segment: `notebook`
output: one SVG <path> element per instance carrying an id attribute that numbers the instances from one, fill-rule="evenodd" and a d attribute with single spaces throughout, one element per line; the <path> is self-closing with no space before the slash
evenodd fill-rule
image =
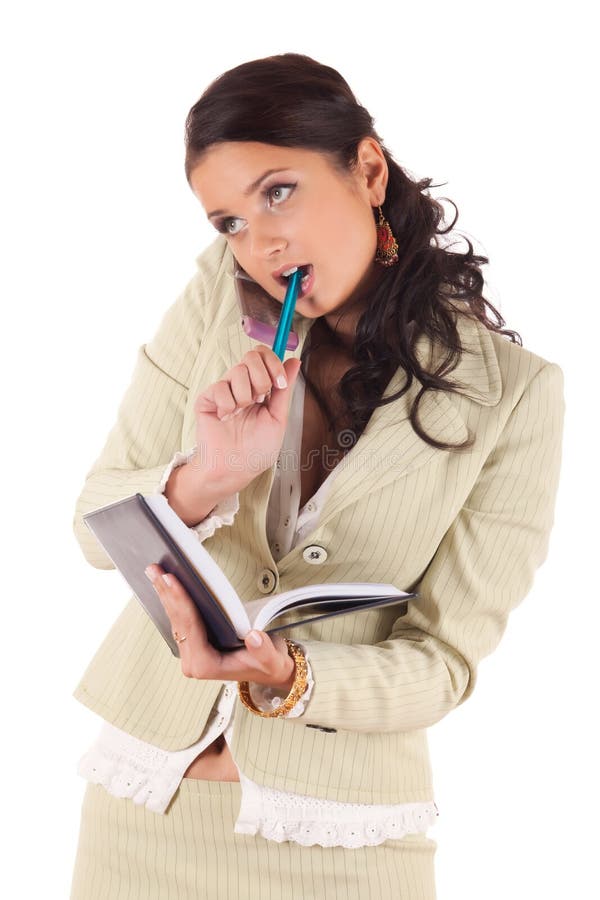
<path id="1" fill-rule="evenodd" d="M 243 638 L 253 627 L 270 633 L 291 629 L 316 620 L 389 605 L 397 605 L 396 616 L 406 615 L 409 600 L 417 599 L 418 594 L 405 592 L 391 584 L 358 582 L 313 584 L 243 602 L 224 572 L 196 536 L 171 508 L 164 494 L 135 494 L 84 514 L 83 519 L 138 599 L 175 656 L 179 657 L 178 647 L 173 638 L 169 619 L 155 590 L 145 574 L 146 567 L 152 563 L 159 564 L 165 572 L 174 574 L 197 606 L 206 627 L 209 641 L 220 651 L 234 650 L 244 646 Z M 277 623 L 277 619 L 293 610 L 301 614 L 291 622 Z"/>

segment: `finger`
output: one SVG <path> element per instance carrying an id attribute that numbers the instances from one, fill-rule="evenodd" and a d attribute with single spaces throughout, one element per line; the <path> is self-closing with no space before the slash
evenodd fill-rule
<path id="1" fill-rule="evenodd" d="M 279 389 L 284 389 L 286 385 L 278 382 L 279 377 L 283 377 L 287 382 L 287 377 L 284 364 L 274 352 L 271 347 L 261 343 L 255 350 L 260 354 L 264 365 L 268 374 L 271 384 L 270 386 Z"/>
<path id="2" fill-rule="evenodd" d="M 294 662 L 288 653 L 286 641 L 278 635 L 273 640 L 264 632 L 256 630 L 251 630 L 244 639 L 245 646 L 251 657 L 252 664 L 265 673 L 269 673 L 269 678 L 272 684 L 284 683 L 289 678 L 294 667 Z"/>
<path id="3" fill-rule="evenodd" d="M 285 422 L 287 417 L 290 402 L 291 394 L 301 366 L 301 360 L 295 357 L 285 361 L 284 368 L 287 380 L 287 388 L 274 390 L 271 394 L 268 403 L 268 409 L 271 415 L 280 422 Z"/>
<path id="4" fill-rule="evenodd" d="M 253 405 L 255 400 L 249 369 L 245 362 L 241 362 L 228 371 L 225 377 L 217 382 L 214 387 L 214 395 L 217 415 L 223 421 L 232 416 Z M 256 392 L 256 396 L 261 402 L 264 398 L 264 394 L 260 395 L 260 392 Z"/>
<path id="5" fill-rule="evenodd" d="M 274 382 L 264 360 L 261 351 L 254 349 L 245 354 L 243 361 L 247 368 L 251 384 L 254 401 L 261 402 L 264 398 L 272 389 Z"/>
<path id="6" fill-rule="evenodd" d="M 197 608 L 187 592 L 175 576 L 171 574 L 164 573 L 161 567 L 155 564 L 147 567 L 145 571 L 147 576 L 151 581 L 157 593 L 171 624 L 172 631 L 177 633 L 185 639 L 180 646 L 180 653 L 188 652 L 191 647 L 194 651 L 204 649 L 208 644 L 206 629 Z"/>
<path id="7" fill-rule="evenodd" d="M 155 588 L 171 624 L 171 628 L 178 645 L 182 674 L 187 677 L 199 679 L 219 679 L 222 665 L 221 654 L 209 643 L 204 622 L 195 604 L 185 589 L 174 575 L 168 574 L 169 583 L 165 580 L 162 568 L 156 564 L 147 567 L 146 572 Z"/>
<path id="8" fill-rule="evenodd" d="M 226 416 L 230 416 L 236 411 L 236 402 L 231 390 L 230 382 L 224 378 L 214 384 L 213 389 L 213 395 L 217 417 L 222 420 Z"/>
<path id="9" fill-rule="evenodd" d="M 253 394 L 249 370 L 246 364 L 243 362 L 230 369 L 230 389 L 235 402 L 236 408 L 243 408 L 250 405 L 254 402 L 252 394 Z"/>

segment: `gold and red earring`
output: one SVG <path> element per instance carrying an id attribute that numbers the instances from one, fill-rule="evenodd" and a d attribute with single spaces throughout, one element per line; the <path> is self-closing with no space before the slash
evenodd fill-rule
<path id="1" fill-rule="evenodd" d="M 398 245 L 390 226 L 389 222 L 384 218 L 381 207 L 379 205 L 379 220 L 377 224 L 377 248 L 375 257 L 375 261 L 385 266 L 390 266 L 395 265 L 398 261 Z"/>

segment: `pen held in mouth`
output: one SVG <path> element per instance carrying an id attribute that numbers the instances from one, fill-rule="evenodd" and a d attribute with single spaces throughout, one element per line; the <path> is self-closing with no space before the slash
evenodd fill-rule
<path id="1" fill-rule="evenodd" d="M 272 349 L 282 362 L 284 355 L 293 318 L 297 298 L 300 291 L 301 279 L 301 271 L 298 269 L 290 275 L 282 310 Z"/>

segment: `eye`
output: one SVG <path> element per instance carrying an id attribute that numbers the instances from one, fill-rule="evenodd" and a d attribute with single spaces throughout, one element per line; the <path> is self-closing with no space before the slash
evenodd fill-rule
<path id="1" fill-rule="evenodd" d="M 236 235 L 240 229 L 234 231 L 229 227 L 231 223 L 239 222 L 240 220 L 235 218 L 229 217 L 231 218 L 225 218 L 217 222 L 217 230 L 221 233 L 228 235 Z"/>
<path id="2" fill-rule="evenodd" d="M 286 191 L 292 192 L 296 186 L 295 184 L 277 184 L 267 189 L 263 192 L 265 197 L 269 200 L 272 196 L 275 200 L 275 206 L 289 198 L 289 194 L 285 194 Z"/>
<path id="3" fill-rule="evenodd" d="M 276 184 L 262 191 L 262 194 L 270 205 L 279 205 L 289 198 L 290 193 L 296 188 L 297 184 Z M 228 236 L 236 236 L 241 230 L 241 226 L 235 227 L 235 222 L 239 223 L 244 220 L 234 217 L 227 217 L 217 221 L 215 227 L 219 232 Z"/>

